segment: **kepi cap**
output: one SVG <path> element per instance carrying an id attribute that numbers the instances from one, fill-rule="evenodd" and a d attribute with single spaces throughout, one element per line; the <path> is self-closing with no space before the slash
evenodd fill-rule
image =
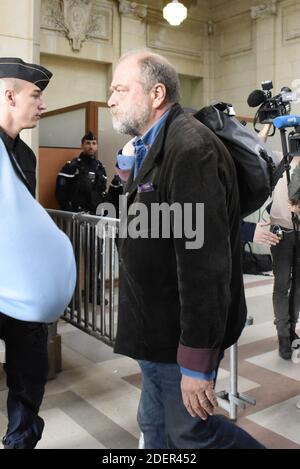
<path id="1" fill-rule="evenodd" d="M 44 90 L 48 84 L 52 76 L 51 72 L 45 68 L 39 65 L 27 63 L 22 60 L 23 59 L 12 57 L 0 57 L 0 78 L 14 78 L 19 79 L 33 83 L 37 86 L 42 90 Z"/>

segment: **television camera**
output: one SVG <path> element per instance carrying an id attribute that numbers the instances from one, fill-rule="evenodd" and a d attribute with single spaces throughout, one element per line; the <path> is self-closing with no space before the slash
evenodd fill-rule
<path id="1" fill-rule="evenodd" d="M 253 126 L 257 133 L 260 130 L 256 128 L 257 123 L 264 124 L 273 124 L 273 120 L 277 117 L 290 114 L 291 110 L 291 102 L 297 99 L 296 93 L 292 92 L 291 88 L 285 87 L 281 88 L 280 93 L 272 97 L 273 84 L 271 80 L 261 82 L 261 89 L 252 91 L 248 97 L 247 102 L 250 107 L 259 107 L 254 118 Z M 275 127 L 274 129 L 272 135 L 275 133 Z"/>

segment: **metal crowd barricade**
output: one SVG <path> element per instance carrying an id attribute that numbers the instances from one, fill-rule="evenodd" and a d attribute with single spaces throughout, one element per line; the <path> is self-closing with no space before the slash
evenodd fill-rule
<path id="1" fill-rule="evenodd" d="M 237 342 L 231 346 L 229 350 L 230 356 L 230 365 L 229 390 L 227 391 L 223 390 L 216 393 L 217 398 L 219 406 L 223 408 L 226 412 L 227 411 L 231 420 L 237 420 L 238 406 L 245 410 L 246 404 L 255 405 L 256 403 L 255 399 L 243 394 L 238 391 L 238 347 Z"/>
<path id="2" fill-rule="evenodd" d="M 102 217 L 81 213 L 77 213 L 48 209 L 49 214 L 58 226 L 71 239 L 75 255 L 77 270 L 77 281 L 73 298 L 63 314 L 64 319 L 78 328 L 110 345 L 114 343 L 117 311 L 117 302 L 118 266 L 116 241 L 119 225 L 119 220 L 106 217 Z"/>
<path id="3" fill-rule="evenodd" d="M 78 328 L 110 345 L 114 344 L 117 319 L 118 299 L 117 291 L 118 285 L 118 263 L 116 241 L 119 229 L 119 220 L 110 218 L 90 215 L 83 213 L 77 213 L 48 209 L 48 213 L 59 227 L 65 232 L 72 242 L 76 260 L 77 270 L 77 279 L 76 288 L 72 299 L 63 316 L 65 320 Z M 255 400 L 238 392 L 238 362 L 237 358 L 238 348 L 236 343 L 230 347 L 230 384 L 229 391 L 218 391 L 217 396 L 219 405 L 228 412 L 230 419 L 236 420 L 238 407 L 245 408 L 246 404 L 255 405 Z M 252 324 L 248 319 L 247 325 Z M 59 361 L 56 353 L 56 361 Z"/>

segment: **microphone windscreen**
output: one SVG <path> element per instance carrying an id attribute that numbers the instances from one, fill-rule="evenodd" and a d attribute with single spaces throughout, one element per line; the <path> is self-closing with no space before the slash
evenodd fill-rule
<path id="1" fill-rule="evenodd" d="M 264 102 L 265 102 L 266 98 L 265 93 L 261 90 L 253 90 L 255 91 L 251 92 L 249 96 L 248 95 L 247 104 L 251 107 L 256 107 Z"/>

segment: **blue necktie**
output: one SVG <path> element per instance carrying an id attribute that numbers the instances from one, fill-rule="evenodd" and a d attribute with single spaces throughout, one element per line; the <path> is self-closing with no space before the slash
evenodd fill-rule
<path id="1" fill-rule="evenodd" d="M 136 157 L 135 166 L 134 177 L 136 177 L 144 159 L 146 155 L 148 150 L 146 146 L 144 144 L 141 138 L 140 138 L 134 142 L 135 152 Z"/>

